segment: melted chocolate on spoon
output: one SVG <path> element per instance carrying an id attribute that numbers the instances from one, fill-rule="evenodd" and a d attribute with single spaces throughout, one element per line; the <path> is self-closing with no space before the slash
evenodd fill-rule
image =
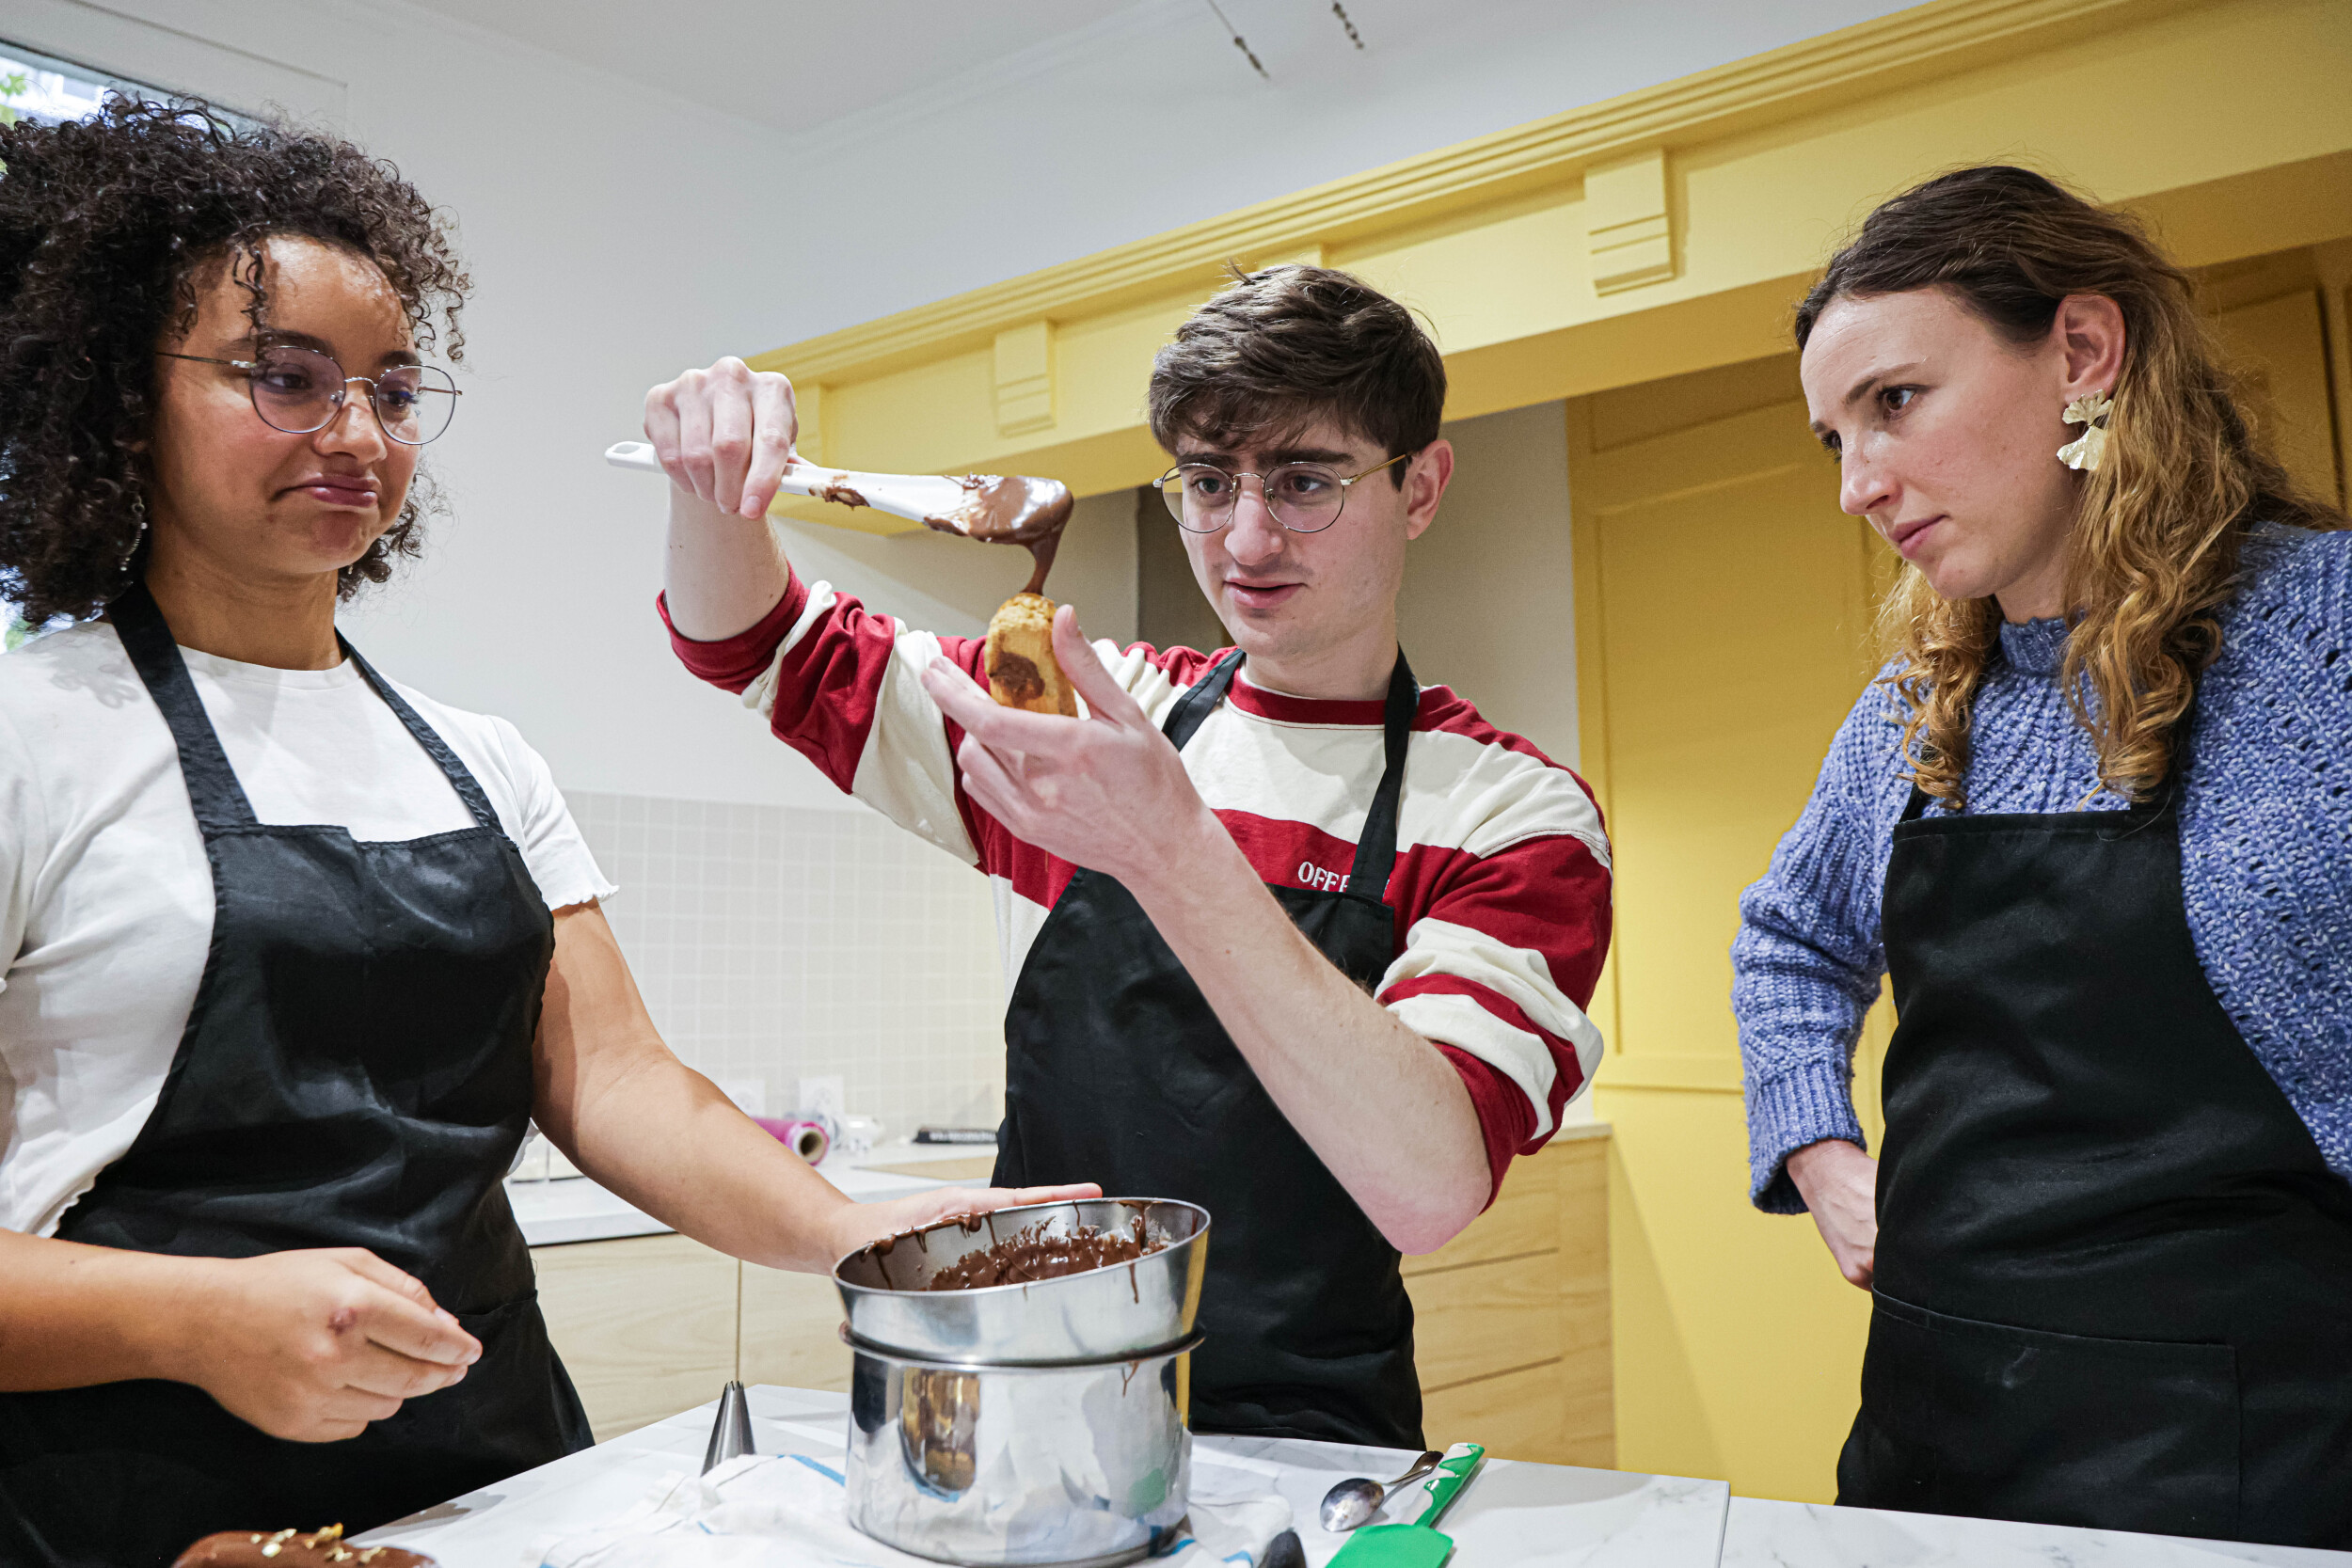
<path id="1" fill-rule="evenodd" d="M 1065 485 L 1054 480 L 975 474 L 961 477 L 964 498 L 951 512 L 924 518 L 928 527 L 986 543 L 1026 546 L 1036 565 L 1025 592 L 1040 594 L 1073 510 L 1073 499 Z"/>

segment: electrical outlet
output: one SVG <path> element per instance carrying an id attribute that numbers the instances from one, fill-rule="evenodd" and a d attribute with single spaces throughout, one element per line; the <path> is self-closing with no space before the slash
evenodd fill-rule
<path id="1" fill-rule="evenodd" d="M 838 1075 L 800 1078 L 798 1082 L 798 1112 L 804 1116 L 821 1115 L 830 1117 L 837 1127 L 846 1115 L 843 1076 Z"/>
<path id="2" fill-rule="evenodd" d="M 746 1079 L 714 1080 L 717 1087 L 747 1116 L 763 1117 L 766 1114 L 767 1085 L 765 1080 Z"/>

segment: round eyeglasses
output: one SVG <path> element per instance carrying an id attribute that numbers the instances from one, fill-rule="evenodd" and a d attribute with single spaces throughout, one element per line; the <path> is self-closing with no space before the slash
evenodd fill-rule
<path id="1" fill-rule="evenodd" d="M 1231 523 L 1243 479 L 1257 479 L 1269 514 L 1287 531 L 1304 533 L 1321 531 L 1335 523 L 1343 509 L 1348 487 L 1416 454 L 1407 451 L 1355 474 L 1343 476 L 1327 464 L 1295 463 L 1278 466 L 1264 475 L 1238 472 L 1207 463 L 1180 463 L 1154 482 L 1171 515 L 1185 531 L 1213 533 Z"/>
<path id="2" fill-rule="evenodd" d="M 262 349 L 257 360 L 236 360 L 163 352 L 163 356 L 229 367 L 246 373 L 253 408 L 265 423 L 286 434 L 308 435 L 325 428 L 336 419 L 347 401 L 350 383 L 366 385 L 369 404 L 386 437 L 404 445 L 421 446 L 443 434 L 452 420 L 455 399 L 462 395 L 445 370 L 426 365 L 397 365 L 373 377 L 345 375 L 339 362 L 326 353 L 288 346 Z"/>

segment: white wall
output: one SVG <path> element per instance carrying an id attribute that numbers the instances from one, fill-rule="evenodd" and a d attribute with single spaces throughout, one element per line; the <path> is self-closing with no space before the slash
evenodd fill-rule
<path id="1" fill-rule="evenodd" d="M 1271 83 L 1251 73 L 1202 0 L 1148 0 L 1111 8 L 1093 26 L 996 61 L 976 61 L 951 87 L 895 98 L 880 83 L 871 108 L 791 138 L 786 177 L 797 210 L 828 215 L 806 238 L 803 274 L 821 286 L 772 297 L 761 346 L 775 346 L 999 280 L 1904 8 L 1912 0 L 1347 0 L 1368 48 L 1350 50 L 1327 0 L 1220 0 L 1268 69 Z"/>
<path id="2" fill-rule="evenodd" d="M 1565 405 L 1555 402 L 1444 425 L 1456 451 L 1456 471 L 1434 525 L 1410 547 L 1399 613 L 1399 640 L 1422 684 L 1447 684 L 1470 700 L 1493 725 L 1527 736 L 1552 758 L 1574 768 L 1578 755 L 1573 580 Z"/>
<path id="3" fill-rule="evenodd" d="M 1445 7 L 1367 0 L 1350 8 L 1373 47 L 1360 56 L 1334 44 L 1320 6 L 1229 5 L 1278 79 L 1260 83 L 1193 5 L 1146 0 L 1067 40 L 975 69 L 957 89 L 889 103 L 797 136 L 396 0 L 0 0 L 0 37 L 245 106 L 265 94 L 340 122 L 454 214 L 475 281 L 460 420 L 428 457 L 455 504 L 422 562 L 350 611 L 353 637 L 385 666 L 448 701 L 511 716 L 573 788 L 775 804 L 835 805 L 839 798 L 727 698 L 681 674 L 649 610 L 660 571 L 661 485 L 599 465 L 600 447 L 636 432 L 644 389 L 686 365 L 762 349 L 1891 9 L 1888 0 L 1692 0 L 1631 9 L 1589 0 L 1470 0 Z M 885 541 L 794 525 L 787 534 L 807 565 L 908 618 L 969 631 L 1021 566 L 929 535 Z M 1054 585 L 1104 635 L 1132 634 L 1132 536 L 1105 516 L 1077 528 Z"/>

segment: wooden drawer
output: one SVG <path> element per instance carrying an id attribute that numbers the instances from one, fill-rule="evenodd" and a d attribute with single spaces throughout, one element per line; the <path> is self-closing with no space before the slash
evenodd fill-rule
<path id="1" fill-rule="evenodd" d="M 1425 1436 L 1433 1446 L 1477 1440 L 1500 1457 L 1604 1466 L 1613 1464 L 1613 1423 L 1606 1208 L 1607 1140 L 1591 1136 L 1558 1144 L 1514 1164 L 1494 1205 L 1444 1249 L 1403 1264 L 1416 1313 L 1416 1355 L 1423 1392 Z"/>
<path id="2" fill-rule="evenodd" d="M 1502 1261 L 1469 1265 L 1416 1275 L 1406 1285 L 1415 1307 L 1415 1349 L 1421 1382 L 1427 1390 L 1560 1358 L 1564 1349 L 1557 1250 Z"/>
<path id="3" fill-rule="evenodd" d="M 739 1275 L 736 1260 L 682 1236 L 665 1235 L 534 1248 L 540 1303 L 556 1350 L 569 1370 L 599 1442 L 715 1398 L 736 1371 Z"/>
<path id="4" fill-rule="evenodd" d="M 789 1273 L 746 1264 L 742 1268 L 740 1378 L 746 1385 L 768 1384 L 846 1392 L 850 1386 L 851 1355 L 837 1333 L 844 1318 L 839 1296 L 829 1275 Z"/>

